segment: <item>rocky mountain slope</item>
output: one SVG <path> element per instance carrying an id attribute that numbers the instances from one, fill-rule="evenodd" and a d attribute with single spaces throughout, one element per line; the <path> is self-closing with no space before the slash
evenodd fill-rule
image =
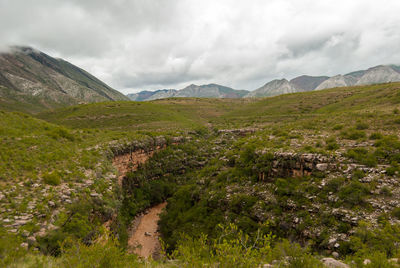
<path id="1" fill-rule="evenodd" d="M 274 80 L 266 84 L 258 89 L 247 94 L 246 97 L 258 97 L 273 96 L 283 94 L 293 93 L 297 92 L 297 90 L 295 86 L 291 84 L 288 80 L 284 79 L 280 79 L 282 80 Z"/>
<path id="2" fill-rule="evenodd" d="M 200 86 L 192 84 L 180 90 L 168 89 L 159 90 L 152 92 L 146 91 L 142 91 L 138 93 L 134 94 L 130 94 L 126 95 L 132 100 L 137 101 L 147 101 L 151 100 L 162 99 L 172 97 L 194 97 L 198 98 L 202 97 L 209 98 L 241 98 L 250 92 L 244 90 L 237 90 L 227 87 L 216 84 L 200 85 Z"/>
<path id="3" fill-rule="evenodd" d="M 39 111 L 45 108 L 49 108 L 81 103 L 86 103 L 106 101 L 129 100 L 126 96 L 113 89 L 95 77 L 84 70 L 64 60 L 54 58 L 44 53 L 29 47 L 13 47 L 10 52 L 0 54 L 0 103 L 6 107 L 13 106 L 20 106 L 20 110 L 31 111 Z"/>

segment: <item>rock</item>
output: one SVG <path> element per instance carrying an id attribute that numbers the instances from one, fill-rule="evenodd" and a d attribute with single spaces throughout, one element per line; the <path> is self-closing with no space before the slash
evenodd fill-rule
<path id="1" fill-rule="evenodd" d="M 363 262 L 364 266 L 365 265 L 371 264 L 371 260 L 369 259 L 365 259 Z"/>
<path id="2" fill-rule="evenodd" d="M 35 237 L 44 237 L 46 234 L 46 229 L 45 228 L 41 228 L 39 232 L 35 233 Z"/>
<path id="3" fill-rule="evenodd" d="M 143 233 L 146 235 L 144 236 L 152 236 L 151 233 L 147 232 Z"/>
<path id="4" fill-rule="evenodd" d="M 271 264 L 265 264 L 261 267 L 266 268 L 272 268 L 275 267 Z"/>
<path id="5" fill-rule="evenodd" d="M 55 202 L 51 201 L 49 201 L 48 204 L 49 207 L 55 207 L 56 206 Z"/>
<path id="6" fill-rule="evenodd" d="M 326 171 L 328 168 L 328 164 L 326 163 L 320 163 L 316 165 L 316 169 L 319 171 Z"/>
<path id="7" fill-rule="evenodd" d="M 31 221 L 29 220 L 17 220 L 11 225 L 14 227 L 21 226 L 26 224 Z"/>
<path id="8" fill-rule="evenodd" d="M 328 242 L 329 244 L 333 244 L 338 240 L 336 238 L 332 238 L 331 239 L 330 238 Z"/>
<path id="9" fill-rule="evenodd" d="M 29 245 L 31 245 L 35 244 L 37 240 L 36 239 L 34 236 L 31 236 L 27 238 L 27 241 Z"/>
<path id="10" fill-rule="evenodd" d="M 28 249 L 28 245 L 29 247 L 28 243 L 23 242 L 23 243 L 20 244 L 20 247 L 26 249 Z"/>
<path id="11" fill-rule="evenodd" d="M 339 256 L 339 253 L 337 252 L 333 252 L 332 255 L 336 260 Z"/>
<path id="12" fill-rule="evenodd" d="M 350 266 L 340 261 L 336 260 L 333 258 L 326 257 L 328 258 L 324 258 L 321 260 L 326 267 L 335 268 L 350 268 Z"/>
<path id="13" fill-rule="evenodd" d="M 90 193 L 90 196 L 93 197 L 97 197 L 100 195 L 98 193 L 94 192 Z"/>
<path id="14" fill-rule="evenodd" d="M 399 259 L 397 258 L 392 258 L 388 260 L 390 263 L 397 264 L 399 263 Z"/>

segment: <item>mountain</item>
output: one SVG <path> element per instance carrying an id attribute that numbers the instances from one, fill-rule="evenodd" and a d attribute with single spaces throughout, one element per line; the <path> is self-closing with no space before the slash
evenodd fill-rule
<path id="1" fill-rule="evenodd" d="M 177 90 L 171 89 L 161 89 L 163 90 L 149 91 L 142 91 L 138 93 L 127 94 L 127 97 L 130 99 L 134 101 L 142 101 L 159 99 L 172 97 L 173 96 L 176 94 Z"/>
<path id="2" fill-rule="evenodd" d="M 384 66 L 380 65 L 382 66 L 378 66 L 368 69 L 362 77 L 358 80 L 356 84 L 359 85 L 363 85 L 374 84 L 392 82 L 400 81 L 400 73 L 392 67 L 390 66 Z"/>
<path id="3" fill-rule="evenodd" d="M 283 79 L 279 80 L 271 80 L 273 81 L 267 83 L 263 86 L 247 94 L 245 97 L 262 97 L 279 95 L 298 92 L 298 89 L 286 79 Z"/>
<path id="4" fill-rule="evenodd" d="M 115 90 L 84 70 L 62 59 L 56 59 L 44 53 L 29 47 L 12 47 L 10 52 L 0 54 L 0 104 L 5 107 L 32 112 L 36 112 L 44 109 L 76 104 L 107 101 L 129 100 L 126 96 Z"/>
<path id="5" fill-rule="evenodd" d="M 211 84 L 199 86 L 192 84 L 183 89 L 179 90 L 174 97 L 196 97 L 219 98 L 241 98 L 249 92 L 245 90 L 237 90 L 227 87 L 215 84 Z"/>
<path id="6" fill-rule="evenodd" d="M 313 90 L 319 85 L 323 82 L 330 78 L 327 76 L 313 76 L 303 75 L 290 80 L 290 83 L 297 89 L 303 91 L 309 91 Z"/>
<path id="7" fill-rule="evenodd" d="M 295 78 L 289 81 L 285 79 L 278 80 L 274 80 L 255 90 L 246 95 L 245 97 L 265 97 L 298 92 L 317 90 L 339 87 L 343 87 L 359 85 L 367 85 L 400 81 L 400 66 L 392 65 L 380 65 L 364 70 L 355 71 L 344 75 L 337 75 L 332 77 L 324 76 L 311 76 L 303 75 Z"/>
<path id="8" fill-rule="evenodd" d="M 155 91 L 155 94 L 154 94 L 150 97 L 146 100 L 152 100 L 168 98 L 173 97 L 177 92 L 177 90 L 173 89 L 162 89 L 164 90 L 159 90 Z"/>
<path id="9" fill-rule="evenodd" d="M 216 98 L 241 98 L 246 95 L 250 91 L 242 90 L 237 90 L 227 87 L 215 84 L 201 85 L 200 86 L 192 84 L 180 90 L 168 89 L 159 90 L 152 92 L 146 91 L 142 91 L 138 93 L 134 94 L 130 94 L 126 95 L 132 100 L 137 101 L 147 101 L 151 100 L 162 99 L 172 97 L 193 97 Z"/>
<path id="10" fill-rule="evenodd" d="M 339 87 L 343 87 L 355 85 L 357 81 L 357 78 L 353 76 L 349 75 L 337 75 L 335 76 L 330 78 L 321 83 L 315 90 L 320 90 L 330 88 Z"/>

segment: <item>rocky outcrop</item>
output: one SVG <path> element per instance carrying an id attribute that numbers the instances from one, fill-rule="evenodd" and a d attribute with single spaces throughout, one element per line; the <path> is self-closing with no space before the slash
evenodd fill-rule
<path id="1" fill-rule="evenodd" d="M 157 151 L 165 148 L 170 141 L 171 144 L 179 144 L 184 142 L 185 138 L 181 136 L 177 137 L 172 137 L 168 142 L 164 136 L 159 136 L 154 138 L 150 138 L 143 141 L 135 141 L 127 143 L 122 143 L 110 145 L 110 150 L 113 156 L 113 164 L 118 170 L 119 175 L 118 178 L 118 184 L 122 187 L 123 179 L 128 172 L 131 172 L 137 169 L 139 165 L 144 163 Z"/>
<path id="2" fill-rule="evenodd" d="M 259 179 L 262 181 L 267 178 L 278 177 L 299 177 L 311 175 L 314 172 L 323 172 L 336 170 L 338 167 L 335 158 L 324 156 L 319 154 L 303 153 L 305 154 L 282 152 L 277 152 L 273 154 L 273 159 L 270 165 L 269 171 L 265 174 L 264 172 L 259 174 Z M 263 154 L 264 152 L 260 152 Z"/>

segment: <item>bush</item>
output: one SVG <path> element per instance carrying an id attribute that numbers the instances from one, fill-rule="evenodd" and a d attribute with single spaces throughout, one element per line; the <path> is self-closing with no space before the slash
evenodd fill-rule
<path id="1" fill-rule="evenodd" d="M 397 207 L 393 209 L 391 215 L 392 213 L 392 217 L 393 216 L 400 220 L 400 207 Z"/>
<path id="2" fill-rule="evenodd" d="M 340 190 L 338 194 L 340 199 L 346 204 L 349 204 L 351 207 L 363 204 L 366 197 L 369 193 L 369 188 L 363 184 L 358 181 L 354 180 L 349 184 L 344 186 L 340 189 Z"/>
<path id="3" fill-rule="evenodd" d="M 370 140 L 378 140 L 383 138 L 383 135 L 381 133 L 375 132 L 376 133 L 372 133 L 369 137 Z"/>
<path id="4" fill-rule="evenodd" d="M 335 130 L 339 130 L 343 129 L 343 125 L 339 124 L 335 125 L 332 129 Z"/>
<path id="5" fill-rule="evenodd" d="M 339 149 L 339 145 L 337 143 L 335 138 L 333 137 L 332 137 L 326 140 L 326 149 L 329 150 L 335 150 Z"/>
<path id="6" fill-rule="evenodd" d="M 353 174 L 353 179 L 359 180 L 365 177 L 365 172 L 361 170 L 358 170 L 358 169 L 354 171 Z"/>
<path id="7" fill-rule="evenodd" d="M 356 129 L 359 130 L 363 130 L 368 129 L 368 124 L 363 122 L 360 122 L 356 124 Z"/>
<path id="8" fill-rule="evenodd" d="M 373 167 L 377 165 L 377 160 L 375 154 L 371 154 L 367 149 L 363 148 L 357 148 L 353 149 L 349 149 L 346 154 L 346 156 L 355 160 L 360 163 L 370 167 Z"/>
<path id="9" fill-rule="evenodd" d="M 221 234 L 218 238 L 212 239 L 203 234 L 196 239 L 183 234 L 176 250 L 171 254 L 171 258 L 178 260 L 181 267 L 212 267 L 216 266 L 221 267 L 257 267 L 268 262 L 271 251 L 271 243 L 273 238 L 271 234 L 263 235 L 259 236 L 256 240 L 251 240 L 249 236 L 245 234 L 234 224 L 231 224 L 226 227 L 221 225 L 218 226 Z"/>
<path id="10" fill-rule="evenodd" d="M 47 184 L 55 186 L 59 185 L 61 182 L 61 178 L 59 174 L 60 173 L 53 171 L 55 172 L 49 173 L 47 173 L 47 172 L 42 175 L 44 182 Z"/>
<path id="11" fill-rule="evenodd" d="M 361 139 L 366 137 L 366 133 L 363 131 L 361 130 L 352 129 L 345 131 L 341 133 L 342 137 L 348 139 L 352 140 L 356 140 Z"/>

